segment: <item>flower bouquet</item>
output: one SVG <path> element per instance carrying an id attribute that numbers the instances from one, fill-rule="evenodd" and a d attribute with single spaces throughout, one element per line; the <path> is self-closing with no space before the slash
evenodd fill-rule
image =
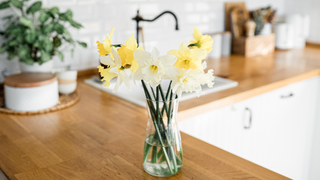
<path id="1" fill-rule="evenodd" d="M 160 53 L 157 48 L 153 48 L 151 53 L 147 52 L 138 44 L 133 36 L 127 39 L 125 44 L 121 45 L 116 45 L 112 44 L 112 36 L 114 31 L 114 27 L 101 44 L 98 40 L 97 45 L 100 55 L 100 65 L 98 67 L 101 77 L 101 81 L 104 81 L 104 86 L 109 87 L 113 78 L 117 78 L 116 84 L 113 91 L 116 92 L 123 82 L 130 91 L 130 78 L 138 85 L 140 81 L 146 98 L 148 116 L 149 116 L 143 154 L 143 166 L 146 172 L 152 175 L 162 177 L 174 175 L 181 170 L 183 162 L 183 157 L 180 133 L 178 129 L 176 117 L 178 106 L 178 100 L 184 92 L 190 93 L 195 91 L 199 96 L 201 92 L 201 85 L 206 85 L 212 88 L 214 79 L 212 68 L 205 73 L 206 65 L 206 61 L 202 62 L 206 57 L 208 52 L 212 51 L 213 39 L 208 35 L 202 35 L 198 28 L 194 28 L 193 33 L 194 40 L 190 41 L 188 46 L 183 42 L 178 49 L 171 50 L 164 56 L 159 57 Z"/>

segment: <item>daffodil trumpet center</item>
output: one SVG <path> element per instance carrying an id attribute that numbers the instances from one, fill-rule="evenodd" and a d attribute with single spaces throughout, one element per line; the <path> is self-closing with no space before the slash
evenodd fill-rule
<path id="1" fill-rule="evenodd" d="M 182 82 L 185 83 L 189 82 L 188 81 L 187 77 L 186 79 L 185 77 Z"/>
<path id="2" fill-rule="evenodd" d="M 184 60 L 182 61 L 186 64 L 184 65 L 188 65 L 190 62 L 190 60 Z"/>
<path id="3" fill-rule="evenodd" d="M 158 67 L 154 65 L 151 65 L 150 68 L 151 71 L 154 72 L 158 70 Z"/>
<path id="4" fill-rule="evenodd" d="M 121 67 L 124 67 L 126 69 L 130 69 L 132 65 L 130 64 L 124 64 L 126 65 Z"/>

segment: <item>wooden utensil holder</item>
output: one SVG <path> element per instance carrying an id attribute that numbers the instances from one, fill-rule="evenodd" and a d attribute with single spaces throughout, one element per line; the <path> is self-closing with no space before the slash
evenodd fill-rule
<path id="1" fill-rule="evenodd" d="M 247 37 L 239 37 L 235 38 L 235 36 L 232 40 L 232 53 L 234 54 L 238 54 L 243 55 L 246 57 L 251 57 L 259 55 L 263 55 L 274 52 L 275 48 L 275 34 L 271 34 L 267 36 L 257 35 L 259 36 Z"/>

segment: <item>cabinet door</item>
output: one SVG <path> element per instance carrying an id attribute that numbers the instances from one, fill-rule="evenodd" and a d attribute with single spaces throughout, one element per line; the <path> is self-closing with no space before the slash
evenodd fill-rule
<path id="1" fill-rule="evenodd" d="M 247 137 L 251 142 L 251 147 L 247 150 L 252 154 L 244 153 L 243 157 L 253 162 L 293 179 L 307 179 L 312 137 L 312 127 L 315 119 L 317 100 L 317 95 L 319 88 L 319 77 L 315 77 L 266 93 L 250 99 L 250 105 L 252 108 L 252 125 L 250 130 L 252 131 L 252 137 Z"/>

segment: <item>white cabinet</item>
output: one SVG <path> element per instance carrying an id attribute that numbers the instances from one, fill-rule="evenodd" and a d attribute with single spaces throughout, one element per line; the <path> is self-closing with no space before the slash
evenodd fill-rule
<path id="1" fill-rule="evenodd" d="M 315 77 L 302 81 L 298 82 L 276 90 L 236 103 L 232 105 L 211 111 L 183 121 L 179 122 L 179 126 L 180 130 L 193 136 L 253 162 L 293 179 L 308 179 L 310 155 L 312 146 L 313 123 L 316 118 L 316 112 L 320 81 L 320 77 Z"/>

